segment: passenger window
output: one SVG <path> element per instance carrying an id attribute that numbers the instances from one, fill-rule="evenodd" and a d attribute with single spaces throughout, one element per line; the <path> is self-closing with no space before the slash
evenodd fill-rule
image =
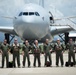
<path id="1" fill-rule="evenodd" d="M 22 12 L 20 12 L 19 16 L 22 16 Z"/>
<path id="2" fill-rule="evenodd" d="M 30 17 L 32 15 L 34 15 L 34 12 L 29 12 Z"/>
<path id="3" fill-rule="evenodd" d="M 24 13 L 22 14 L 27 16 L 28 14 L 28 12 L 22 12 Z"/>
<path id="4" fill-rule="evenodd" d="M 39 16 L 41 15 L 37 12 L 35 12 L 36 17 L 37 16 Z"/>

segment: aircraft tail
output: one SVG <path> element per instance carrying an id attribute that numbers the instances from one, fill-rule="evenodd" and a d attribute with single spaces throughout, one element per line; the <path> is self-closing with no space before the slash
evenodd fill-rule
<path id="1" fill-rule="evenodd" d="M 41 5 L 44 9 L 44 0 L 39 0 L 39 5 Z"/>

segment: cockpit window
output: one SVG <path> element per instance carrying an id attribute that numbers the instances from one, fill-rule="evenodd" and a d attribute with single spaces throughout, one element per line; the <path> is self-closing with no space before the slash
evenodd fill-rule
<path id="1" fill-rule="evenodd" d="M 19 16 L 26 15 L 24 16 L 29 16 L 36 15 L 34 16 L 39 16 L 41 15 L 37 12 L 20 12 Z"/>
<path id="2" fill-rule="evenodd" d="M 22 16 L 22 12 L 20 12 L 19 16 Z"/>
<path id="3" fill-rule="evenodd" d="M 34 12 L 29 12 L 30 17 L 32 15 L 34 15 Z"/>
<path id="4" fill-rule="evenodd" d="M 22 12 L 24 13 L 22 14 L 27 16 L 28 14 L 28 12 Z"/>
<path id="5" fill-rule="evenodd" d="M 39 16 L 41 15 L 37 12 L 35 12 L 36 17 L 37 16 Z"/>

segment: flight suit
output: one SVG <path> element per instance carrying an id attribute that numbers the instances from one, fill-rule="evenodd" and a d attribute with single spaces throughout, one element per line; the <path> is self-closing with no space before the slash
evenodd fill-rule
<path id="1" fill-rule="evenodd" d="M 28 67 L 30 67 L 30 57 L 29 57 L 30 45 L 26 46 L 28 45 L 23 45 L 22 49 L 24 53 L 23 60 L 23 65 L 24 67 L 26 62 L 26 58 L 27 56 L 28 63 Z"/>
<path id="2" fill-rule="evenodd" d="M 2 43 L 1 47 L 2 53 L 2 69 L 4 66 L 5 56 L 6 58 L 6 66 L 8 69 L 9 66 L 9 62 L 8 64 L 9 60 L 9 56 L 8 52 L 10 48 L 9 44 L 6 44 L 6 45 Z"/>
<path id="3" fill-rule="evenodd" d="M 40 55 L 41 51 L 41 47 L 39 45 L 35 46 L 37 45 L 34 45 L 33 48 L 34 60 L 33 66 L 36 67 L 36 58 L 38 61 L 38 67 L 41 67 Z"/>
<path id="4" fill-rule="evenodd" d="M 56 66 L 60 65 L 59 64 L 59 59 L 60 57 L 61 65 L 62 67 L 64 63 L 63 59 L 63 55 L 64 47 L 62 43 L 58 44 L 57 42 L 54 47 L 54 49 L 56 53 Z"/>
<path id="5" fill-rule="evenodd" d="M 74 65 L 75 65 L 75 57 L 74 46 L 75 46 L 73 42 L 70 44 L 71 43 L 67 43 L 67 48 L 69 49 L 68 56 L 68 61 L 71 66 L 71 57 L 72 57 Z"/>
<path id="6" fill-rule="evenodd" d="M 15 60 L 17 57 L 17 64 L 19 68 L 20 66 L 20 53 L 19 52 L 20 48 L 20 44 L 19 43 L 15 44 L 13 43 L 12 47 L 11 47 L 13 51 L 13 67 L 16 67 Z"/>
<path id="7" fill-rule="evenodd" d="M 51 54 L 50 50 L 52 49 L 50 44 L 44 44 L 43 49 L 44 49 L 45 57 L 45 65 L 47 61 L 47 56 L 49 58 L 50 64 L 51 65 L 52 65 Z"/>

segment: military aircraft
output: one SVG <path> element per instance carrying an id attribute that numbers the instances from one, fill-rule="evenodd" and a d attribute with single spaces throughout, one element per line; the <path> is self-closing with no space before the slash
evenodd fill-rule
<path id="1" fill-rule="evenodd" d="M 2 16 L 5 18 L 14 20 L 13 21 L 13 25 L 12 27 L 10 26 L 8 27 L 4 26 L 0 26 L 0 31 L 5 33 L 7 34 L 11 34 L 19 36 L 21 39 L 26 40 L 24 39 L 33 40 L 37 39 L 43 41 L 47 38 L 50 40 L 52 40 L 54 35 L 61 33 L 64 33 L 75 29 L 75 24 L 71 25 L 71 24 L 64 23 L 66 24 L 59 24 L 56 22 L 54 21 L 59 21 L 59 20 L 61 21 L 60 17 L 59 19 L 54 19 L 54 18 L 50 10 L 48 11 L 47 12 L 45 8 L 44 7 L 44 0 L 40 0 L 40 1 L 39 5 L 31 3 L 23 5 L 25 6 L 23 7 L 22 8 L 20 12 L 19 10 L 19 13 L 14 17 L 6 17 Z M 70 17 L 66 18 L 62 18 L 65 19 L 76 18 L 74 17 Z"/>

